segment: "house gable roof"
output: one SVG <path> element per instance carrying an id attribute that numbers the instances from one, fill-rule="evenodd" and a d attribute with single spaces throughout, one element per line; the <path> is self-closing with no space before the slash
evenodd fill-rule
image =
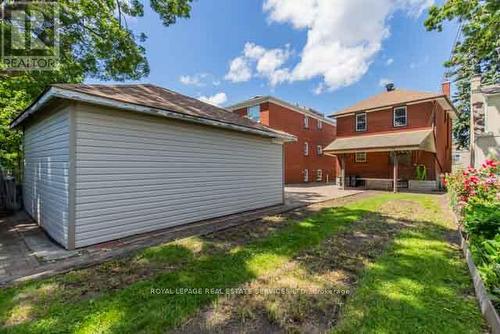
<path id="1" fill-rule="evenodd" d="M 195 122 L 218 127 L 224 127 L 239 131 L 253 133 L 265 136 L 279 138 L 292 141 L 295 137 L 284 132 L 272 129 L 246 118 L 240 116 L 230 111 L 161 87 L 149 84 L 113 85 L 94 84 L 90 85 L 82 84 L 55 84 L 50 86 L 25 110 L 11 123 L 11 127 L 16 127 L 22 123 L 49 101 L 53 98 L 59 98 L 79 101 L 145 113 Z"/>
<path id="2" fill-rule="evenodd" d="M 393 106 L 422 101 L 423 102 L 429 100 L 439 100 L 444 105 L 448 105 L 446 109 L 454 111 L 454 108 L 446 95 L 442 93 L 424 92 L 408 90 L 396 89 L 391 91 L 385 91 L 379 94 L 372 96 L 329 116 L 330 117 L 336 117 L 363 111 L 369 111 L 377 109 L 387 108 Z"/>

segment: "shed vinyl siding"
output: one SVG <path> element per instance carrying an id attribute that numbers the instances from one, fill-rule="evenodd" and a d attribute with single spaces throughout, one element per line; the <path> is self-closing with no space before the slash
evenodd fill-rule
<path id="1" fill-rule="evenodd" d="M 271 139 L 156 117 L 112 110 L 105 110 L 80 103 L 76 117 L 76 157 L 75 214 L 76 248 L 140 233 L 282 203 L 283 199 L 282 146 Z"/>
<path id="2" fill-rule="evenodd" d="M 24 129 L 24 170 L 23 197 L 25 210 L 46 230 L 49 235 L 62 245 L 67 247 L 68 225 L 68 214 L 69 182 L 68 178 L 69 166 L 69 110 L 65 108 L 35 120 Z"/>

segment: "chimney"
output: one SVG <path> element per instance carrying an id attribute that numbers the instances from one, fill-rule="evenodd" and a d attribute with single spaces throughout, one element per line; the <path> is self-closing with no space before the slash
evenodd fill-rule
<path id="1" fill-rule="evenodd" d="M 387 92 L 389 92 L 395 90 L 395 86 L 394 83 L 387 83 L 385 86 Z"/>
<path id="2" fill-rule="evenodd" d="M 450 81 L 445 81 L 441 83 L 442 93 L 446 95 L 449 98 L 451 98 L 451 85 Z"/>
<path id="3" fill-rule="evenodd" d="M 481 75 L 477 74 L 475 75 L 473 75 L 470 81 L 471 90 L 473 91 L 477 91 L 480 89 L 481 81 Z"/>

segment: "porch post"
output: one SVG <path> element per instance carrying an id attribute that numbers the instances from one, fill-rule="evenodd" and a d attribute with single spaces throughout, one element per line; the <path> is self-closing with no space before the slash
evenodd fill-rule
<path id="1" fill-rule="evenodd" d="M 345 190 L 346 187 L 345 182 L 345 169 L 346 165 L 345 160 L 345 154 L 341 154 L 341 178 L 342 190 Z"/>
<path id="2" fill-rule="evenodd" d="M 398 192 L 398 183 L 397 185 L 398 179 L 398 160 L 396 151 L 393 151 L 393 173 L 393 191 L 394 193 Z"/>

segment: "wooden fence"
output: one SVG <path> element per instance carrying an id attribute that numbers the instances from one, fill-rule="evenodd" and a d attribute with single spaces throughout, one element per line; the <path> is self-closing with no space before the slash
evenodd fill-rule
<path id="1" fill-rule="evenodd" d="M 5 175 L 4 171 L 0 167 L 0 210 L 4 211 L 19 210 L 19 204 L 17 198 L 16 179 L 12 176 Z"/>

